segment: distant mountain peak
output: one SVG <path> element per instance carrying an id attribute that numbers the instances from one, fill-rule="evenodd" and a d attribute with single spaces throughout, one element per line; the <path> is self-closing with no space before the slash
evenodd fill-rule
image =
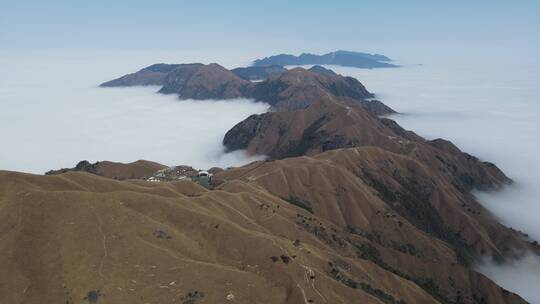
<path id="1" fill-rule="evenodd" d="M 159 93 L 168 94 L 176 94 L 181 99 L 218 99 L 249 98 L 265 102 L 277 109 L 286 110 L 293 110 L 302 108 L 328 95 L 353 99 L 359 102 L 375 97 L 355 78 L 343 76 L 321 66 L 315 66 L 308 70 L 300 67 L 288 70 L 278 65 L 241 68 L 229 70 L 218 64 L 214 63 L 207 65 L 196 63 L 194 64 L 182 64 L 172 65 L 158 64 L 150 66 L 139 71 L 102 84 L 102 86 L 118 86 L 161 85 Z M 265 81 L 256 83 L 249 81 L 255 79 L 265 79 Z M 391 113 L 386 108 L 383 112 Z M 170 72 L 164 73 L 165 69 Z"/>
<path id="2" fill-rule="evenodd" d="M 258 59 L 253 62 L 253 66 L 258 66 L 279 65 L 283 66 L 292 65 L 335 65 L 369 69 L 376 68 L 382 68 L 399 67 L 396 65 L 388 63 L 391 59 L 385 55 L 341 50 L 336 51 L 320 55 L 308 53 L 302 53 L 298 56 L 287 54 L 281 54 L 263 58 L 264 59 Z"/>
<path id="3" fill-rule="evenodd" d="M 331 53 L 338 55 L 346 55 L 363 57 L 367 57 L 375 59 L 379 61 L 391 61 L 393 60 L 384 55 L 379 54 L 375 53 L 374 54 L 359 52 L 349 51 L 343 50 L 339 50 Z"/>

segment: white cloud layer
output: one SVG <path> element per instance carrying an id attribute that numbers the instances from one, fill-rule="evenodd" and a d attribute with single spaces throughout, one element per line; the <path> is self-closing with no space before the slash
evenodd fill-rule
<path id="1" fill-rule="evenodd" d="M 517 261 L 511 261 L 505 264 L 499 264 L 487 259 L 479 262 L 476 269 L 494 280 L 495 282 L 509 290 L 516 292 L 527 299 L 532 304 L 536 304 L 540 303 L 540 298 L 538 290 L 538 284 L 540 281 L 540 258 L 535 255 L 529 254 Z"/>
<path id="2" fill-rule="evenodd" d="M 187 55 L 149 53 L 142 55 L 101 53 L 96 56 L 63 56 L 36 53 L 32 54 L 0 54 L 0 89 L 0 169 L 40 173 L 53 168 L 72 166 L 81 159 L 130 162 L 139 159 L 149 159 L 169 165 L 186 164 L 201 168 L 242 164 L 251 160 L 240 153 L 222 154 L 221 139 L 227 130 L 248 115 L 266 111 L 266 105 L 245 100 L 229 101 L 178 101 L 174 97 L 155 94 L 155 88 L 103 89 L 94 87 L 99 83 L 156 62 L 219 62 L 230 68 L 246 64 L 253 56 L 228 57 L 221 60 L 200 53 Z M 540 104 L 540 63 L 532 56 L 506 54 L 498 57 L 490 53 L 472 54 L 464 49 L 457 54 L 447 49 L 444 58 L 428 57 L 442 52 L 417 49 L 409 52 L 403 62 L 421 61 L 425 65 L 407 65 L 398 69 L 364 70 L 340 67 L 330 67 L 340 74 L 355 76 L 385 103 L 403 114 L 394 117 L 401 125 L 428 138 L 442 137 L 451 140 L 463 150 L 496 164 L 516 182 L 514 186 L 496 194 L 478 193 L 480 201 L 509 226 L 519 229 L 540 240 Z M 484 261 L 478 269 L 506 288 L 518 293 L 532 303 L 540 303 L 540 262 L 536 257 L 528 256 L 523 260 L 503 266 Z M 388 53 L 398 53 L 389 48 Z"/>
<path id="3" fill-rule="evenodd" d="M 402 126 L 430 139 L 438 137 L 449 139 L 465 151 L 496 164 L 515 181 L 515 185 L 499 193 L 477 193 L 479 200 L 507 225 L 524 231 L 536 240 L 540 239 L 540 119 L 540 64 L 531 58 L 506 56 L 499 57 L 486 53 L 476 56 L 465 54 L 440 58 L 428 58 L 429 53 L 420 51 L 410 57 L 417 62 L 422 60 L 425 65 L 407 65 L 398 69 L 359 70 L 350 68 L 332 67 L 336 72 L 356 77 L 385 103 L 403 114 L 394 117 Z M 529 256 L 510 265 L 500 266 L 486 261 L 479 269 L 506 288 L 518 293 L 532 303 L 540 303 L 540 260 Z"/>
<path id="4" fill-rule="evenodd" d="M 92 161 L 107 160 L 125 162 L 146 159 L 169 165 L 187 164 L 197 168 L 222 167 L 238 165 L 257 159 L 247 157 L 240 152 L 223 154 L 222 139 L 226 131 L 249 115 L 266 111 L 268 105 L 247 100 L 207 101 L 179 101 L 175 96 L 156 94 L 158 87 L 128 88 L 98 88 L 99 83 L 143 67 L 152 62 L 138 58 L 125 58 L 103 54 L 98 57 L 55 57 L 48 54 L 33 53 L 24 55 L 4 54 L 0 60 L 2 68 L 0 72 L 0 169 L 39 173 L 52 169 L 73 166 L 82 159 Z"/>

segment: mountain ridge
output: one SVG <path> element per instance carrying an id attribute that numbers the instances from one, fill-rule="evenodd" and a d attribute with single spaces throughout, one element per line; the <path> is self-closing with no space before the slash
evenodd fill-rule
<path id="1" fill-rule="evenodd" d="M 271 104 L 271 111 L 246 118 L 226 133 L 222 142 L 229 151 L 243 149 L 249 154 L 265 154 L 269 159 L 233 168 L 210 170 L 214 175 L 185 179 L 180 170 L 189 169 L 191 175 L 198 175 L 191 167 L 177 165 L 178 176 L 172 174 L 166 181 L 154 178 L 167 167 L 147 160 L 126 164 L 107 162 L 81 162 L 72 169 L 49 171 L 45 177 L 0 170 L 0 248 L 0 256 L 7 266 L 0 276 L 0 292 L 10 302 L 125 303 L 141 302 L 214 303 L 230 301 L 237 303 L 367 303 L 516 304 L 527 303 L 521 297 L 500 287 L 471 266 L 476 257 L 489 256 L 501 262 L 515 258 L 525 251 L 540 253 L 540 249 L 518 232 L 501 224 L 472 194 L 474 189 L 497 190 L 513 182 L 496 165 L 478 159 L 443 139 L 427 140 L 385 116 L 396 112 L 379 101 L 356 79 L 339 75 L 321 67 L 308 70 L 300 68 L 274 73 L 263 70 L 264 81 L 252 82 L 217 64 L 156 64 L 104 84 L 104 86 L 161 85 L 160 93 L 177 95 L 181 99 L 253 98 Z M 257 75 L 262 70 L 242 70 L 249 75 Z M 355 55 L 342 51 L 338 55 Z"/>
<path id="2" fill-rule="evenodd" d="M 334 65 L 351 67 L 372 69 L 375 68 L 392 68 L 399 67 L 398 65 L 387 63 L 391 61 L 391 59 L 383 55 L 377 54 L 372 54 L 357 52 L 345 51 L 342 50 L 319 55 L 308 53 L 303 53 L 298 56 L 287 54 L 281 54 L 254 60 L 253 62 L 253 66 L 279 65 L 283 66 L 294 65 Z"/>
<path id="3" fill-rule="evenodd" d="M 167 65 L 168 72 L 164 74 L 160 72 L 159 77 L 152 74 L 151 79 L 146 79 L 146 76 L 155 64 L 132 74 L 128 74 L 119 78 L 103 83 L 102 86 L 134 86 L 145 85 L 149 82 L 156 84 L 158 78 L 161 89 L 157 93 L 168 94 L 175 94 L 181 99 L 224 99 L 247 98 L 268 103 L 273 109 L 281 111 L 290 111 L 305 107 L 311 103 L 330 95 L 350 99 L 362 104 L 380 115 L 388 115 L 396 112 L 379 102 L 370 102 L 374 96 L 355 78 L 337 74 L 330 70 L 320 67 L 308 70 L 301 68 L 296 68 L 280 73 L 271 73 L 265 80 L 258 82 L 252 82 L 244 79 L 218 64 L 195 64 Z"/>
<path id="4" fill-rule="evenodd" d="M 38 300 L 82 299 L 97 293 L 102 302 L 124 303 L 135 297 L 167 301 L 178 294 L 185 299 L 219 302 L 232 295 L 238 303 L 254 303 L 265 298 L 264 303 L 332 302 L 355 303 L 361 298 L 366 303 L 454 303 L 458 298 L 460 303 L 525 303 L 518 296 L 501 289 L 483 275 L 469 269 L 460 252 L 460 243 L 453 243 L 420 225 L 388 200 L 388 191 L 405 194 L 418 186 L 399 185 L 411 177 L 447 183 L 432 174 L 417 160 L 372 146 L 327 151 L 317 155 L 254 163 L 215 173 L 216 182 L 209 190 L 191 181 L 164 182 L 158 183 L 139 180 L 116 180 L 89 172 L 65 172 L 58 175 L 39 176 L 0 171 L 0 208 L 14 211 L 19 216 L 4 218 L 0 227 L 5 237 L 0 243 L 10 249 L 2 252 L 9 274 L 22 273 L 26 279 L 0 278 L 7 299 L 19 299 L 22 294 L 27 304 Z M 485 249 L 505 241 L 509 249 L 525 245 L 516 233 L 497 224 L 479 204 L 464 196 L 471 208 L 481 211 L 480 215 L 457 206 L 454 211 L 469 219 L 471 227 L 477 225 L 493 231 L 480 233 Z M 34 250 L 32 244 L 45 248 L 43 258 L 49 264 L 35 264 L 29 273 L 13 255 L 15 247 L 22 260 Z M 38 273 L 73 278 L 46 285 Z M 76 260 L 87 277 L 75 275 L 70 265 Z M 80 261 L 81 251 L 67 244 L 77 244 L 84 239 L 86 255 Z M 25 294 L 12 292 L 27 285 L 49 287 L 29 289 Z M 462 237 L 474 240 L 476 229 L 465 229 Z M 443 186 L 435 197 L 442 196 L 455 201 Z M 199 275 L 193 276 L 194 266 L 207 263 L 211 268 L 199 268 Z M 85 229 L 81 231 L 65 230 L 72 223 Z M 373 181 L 374 176 L 389 188 L 385 191 Z M 98 230 L 97 236 L 87 238 L 85 230 Z M 177 292 L 171 294 L 161 292 L 161 285 Z M 181 262 L 183 272 L 170 271 Z M 501 234 L 501 239 L 492 244 L 492 235 Z M 71 240 L 65 245 L 59 245 L 59 237 Z M 252 291 L 244 290 L 247 282 L 254 285 Z M 489 249 L 490 253 L 505 254 L 500 249 Z M 49 251 L 50 246 L 61 246 L 59 251 Z M 444 224 L 454 216 L 444 215 Z M 258 251 L 247 244 L 257 244 Z M 432 225 L 441 220 L 434 217 Z M 234 282 L 231 287 L 222 282 Z M 272 288 L 264 282 L 273 282 Z"/>

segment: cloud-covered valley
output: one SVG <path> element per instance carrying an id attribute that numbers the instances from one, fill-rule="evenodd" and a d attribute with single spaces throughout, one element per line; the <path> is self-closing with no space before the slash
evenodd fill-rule
<path id="1" fill-rule="evenodd" d="M 142 67 L 154 57 L 150 55 L 143 60 L 104 54 L 98 57 L 84 56 L 65 56 L 35 53 L 21 55 L 13 54 L 3 55 L 0 76 L 0 136 L 3 142 L 0 151 L 0 169 L 40 173 L 56 168 L 71 167 L 81 160 L 97 161 L 106 160 L 125 162 L 146 159 L 169 165 L 187 164 L 199 168 L 239 165 L 255 159 L 247 157 L 240 152 L 224 154 L 221 143 L 223 136 L 231 127 L 251 114 L 265 112 L 268 105 L 247 100 L 207 101 L 179 101 L 176 96 L 156 94 L 158 87 L 118 88 L 98 88 L 99 83 L 119 75 Z"/>

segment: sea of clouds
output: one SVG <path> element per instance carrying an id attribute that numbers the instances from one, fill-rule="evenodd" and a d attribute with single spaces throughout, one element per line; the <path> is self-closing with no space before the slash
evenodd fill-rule
<path id="1" fill-rule="evenodd" d="M 340 74 L 353 76 L 358 79 L 383 102 L 401 113 L 392 117 L 405 128 L 412 130 L 429 139 L 440 137 L 450 140 L 463 150 L 484 160 L 496 163 L 516 183 L 501 192 L 493 193 L 476 192 L 480 202 L 497 216 L 502 223 L 529 234 L 531 239 L 540 240 L 540 64 L 534 56 L 528 57 L 515 54 L 494 54 L 487 52 L 480 53 L 450 54 L 439 57 L 437 52 L 431 53 L 418 51 L 401 63 L 403 67 L 395 69 L 362 70 L 342 67 L 330 67 Z M 540 259 L 536 256 L 528 255 L 521 260 L 504 265 L 497 265 L 488 260 L 478 263 L 478 269 L 504 287 L 519 294 L 532 303 L 540 303 Z"/>
<path id="2" fill-rule="evenodd" d="M 98 88 L 98 84 L 157 62 L 184 63 L 197 61 L 207 63 L 216 61 L 228 67 L 246 65 L 251 56 L 236 58 L 229 56 L 205 57 L 200 54 L 158 54 L 154 53 L 141 54 L 107 53 L 66 55 L 53 53 L 0 54 L 0 141 L 0 169 L 39 173 L 55 168 L 70 167 L 83 158 L 91 161 L 108 160 L 124 162 L 146 159 L 169 165 L 188 164 L 198 168 L 235 166 L 254 160 L 240 152 L 224 154 L 221 141 L 226 131 L 249 115 L 266 111 L 268 105 L 247 100 L 223 101 L 179 101 L 175 97 L 156 94 L 157 87 L 133 88 Z M 356 77 L 383 102 L 401 113 L 392 117 L 403 126 L 429 139 L 440 137 L 451 140 L 463 150 L 484 160 L 494 162 L 516 183 L 499 193 L 476 193 L 479 200 L 505 224 L 528 233 L 533 239 L 540 240 L 540 67 L 534 56 L 522 56 L 512 53 L 502 54 L 441 51 L 415 50 L 398 58 L 402 68 L 368 70 L 328 66 L 340 74 Z M 476 268 L 502 286 L 521 295 L 532 303 L 540 303 L 540 259 L 528 254 L 524 259 L 505 265 L 497 265 L 488 260 L 481 261 Z M 386 54 L 392 56 L 392 49 Z"/>
<path id="3" fill-rule="evenodd" d="M 223 167 L 241 165 L 261 157 L 247 157 L 243 152 L 225 153 L 221 144 L 224 134 L 234 125 L 252 114 L 266 112 L 268 105 L 243 99 L 208 101 L 178 100 L 176 96 L 157 94 L 158 87 L 104 88 L 97 87 L 100 83 L 137 70 L 155 62 L 191 62 L 188 57 L 150 54 L 128 56 L 118 53 L 79 53 L 29 52 L 21 54 L 12 53 L 2 54 L 0 64 L 0 169 L 37 173 L 42 173 L 51 169 L 74 166 L 78 161 L 85 159 L 92 162 L 103 160 L 129 162 L 141 159 L 151 160 L 168 165 L 190 165 L 196 168 Z"/>

